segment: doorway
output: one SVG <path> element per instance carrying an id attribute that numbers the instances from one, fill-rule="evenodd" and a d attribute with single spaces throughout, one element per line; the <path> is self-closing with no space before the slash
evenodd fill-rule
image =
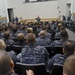
<path id="1" fill-rule="evenodd" d="M 14 15 L 13 8 L 9 8 L 11 9 L 7 9 L 8 13 L 9 22 L 12 22 L 12 20 L 14 17 Z"/>
<path id="2" fill-rule="evenodd" d="M 71 3 L 68 3 L 67 6 L 66 14 L 67 18 L 69 16 L 71 16 Z"/>

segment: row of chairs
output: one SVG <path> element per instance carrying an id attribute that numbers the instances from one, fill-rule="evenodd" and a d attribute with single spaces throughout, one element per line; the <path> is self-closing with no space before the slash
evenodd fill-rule
<path id="1" fill-rule="evenodd" d="M 26 70 L 33 70 L 34 74 L 35 75 L 62 75 L 63 71 L 63 65 L 54 65 L 52 71 L 52 73 L 49 73 L 49 70 L 48 72 L 44 63 L 38 64 L 25 64 L 17 62 L 16 65 L 16 67 L 18 71 L 17 73 L 20 75 L 26 75 Z"/>
<path id="2" fill-rule="evenodd" d="M 54 40 L 60 40 L 62 38 L 60 37 L 54 37 L 50 39 L 53 41 Z M 16 42 L 19 41 L 14 37 L 10 38 Z M 25 40 L 26 42 L 26 39 Z"/>
<path id="3" fill-rule="evenodd" d="M 49 58 L 50 58 L 56 54 L 63 54 L 63 52 L 62 48 L 63 50 L 62 46 L 56 46 L 56 47 L 52 49 L 50 45 L 49 46 L 45 46 L 45 47 L 47 50 L 49 54 Z M 9 51 L 14 50 L 16 54 L 19 54 L 24 46 L 15 45 L 14 44 L 12 48 L 10 45 L 7 45 L 6 47 L 6 51 Z"/>
<path id="4" fill-rule="evenodd" d="M 61 46 L 57 46 L 52 49 L 51 46 L 45 46 L 45 47 L 47 50 L 49 54 L 49 58 L 50 58 L 56 54 L 63 54 L 63 47 Z"/>

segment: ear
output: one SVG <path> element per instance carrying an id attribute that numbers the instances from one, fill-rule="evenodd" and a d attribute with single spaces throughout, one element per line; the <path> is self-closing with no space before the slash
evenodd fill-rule
<path id="1" fill-rule="evenodd" d="M 11 63 L 10 64 L 13 69 L 14 67 L 14 63 L 12 59 L 11 58 Z"/>
<path id="2" fill-rule="evenodd" d="M 63 54 L 64 52 L 64 47 L 63 49 Z"/>
<path id="3" fill-rule="evenodd" d="M 26 39 L 26 43 L 28 43 L 28 39 Z"/>

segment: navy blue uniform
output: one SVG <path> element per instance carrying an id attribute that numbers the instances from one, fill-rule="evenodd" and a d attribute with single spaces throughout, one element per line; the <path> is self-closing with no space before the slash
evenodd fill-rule
<path id="1" fill-rule="evenodd" d="M 38 46 L 35 45 L 35 44 L 31 44 L 28 46 L 26 46 L 22 49 L 21 54 L 20 52 L 17 56 L 17 59 L 22 63 L 29 64 L 33 64 L 46 63 L 48 62 L 49 55 L 47 51 L 44 47 Z"/>
<path id="2" fill-rule="evenodd" d="M 43 37 L 38 37 L 36 40 L 37 45 L 43 46 L 47 46 L 51 44 L 51 40 L 49 38 Z"/>
<path id="3" fill-rule="evenodd" d="M 49 60 L 48 65 L 49 70 L 52 70 L 53 66 L 53 65 L 57 64 L 55 65 L 64 65 L 65 59 L 68 57 L 66 56 L 61 54 L 57 54 Z"/>
<path id="4" fill-rule="evenodd" d="M 63 46 L 63 44 L 69 39 L 65 38 L 67 39 L 62 39 L 54 41 L 51 45 L 51 47 L 55 48 L 53 47 L 57 46 Z"/>

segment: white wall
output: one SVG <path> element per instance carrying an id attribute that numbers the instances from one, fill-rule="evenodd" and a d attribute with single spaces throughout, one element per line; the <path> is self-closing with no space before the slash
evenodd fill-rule
<path id="1" fill-rule="evenodd" d="M 69 13 L 69 9 L 70 10 L 72 14 L 73 13 L 75 12 L 75 0 L 58 0 L 58 4 L 59 8 L 58 11 L 62 11 L 61 12 L 61 16 L 64 15 L 67 17 Z M 71 5 L 69 8 L 67 5 L 67 4 Z M 59 16 L 59 12 L 58 13 Z M 73 17 L 73 16 L 72 15 L 72 17 Z"/>
<path id="2" fill-rule="evenodd" d="M 61 16 L 64 15 L 66 16 L 66 1 L 68 0 L 58 0 L 58 8 L 59 6 L 58 10 L 58 16 L 61 15 Z M 59 13 L 60 10 L 62 12 Z"/>
<path id="3" fill-rule="evenodd" d="M 0 16 L 2 17 L 6 17 L 6 14 L 4 2 L 3 0 L 0 0 Z"/>
<path id="4" fill-rule="evenodd" d="M 73 0 L 66 0 L 66 3 L 72 3 Z"/>
<path id="5" fill-rule="evenodd" d="M 35 19 L 38 15 L 42 18 L 57 18 L 57 1 L 48 1 L 44 2 L 30 3 L 24 3 L 26 4 L 22 3 L 25 1 L 23 0 L 15 0 L 17 1 L 13 0 L 5 0 L 6 2 L 6 8 L 8 9 L 9 8 L 13 8 L 14 12 L 14 16 L 16 17 L 16 16 L 20 18 L 21 17 L 24 19 Z"/>

